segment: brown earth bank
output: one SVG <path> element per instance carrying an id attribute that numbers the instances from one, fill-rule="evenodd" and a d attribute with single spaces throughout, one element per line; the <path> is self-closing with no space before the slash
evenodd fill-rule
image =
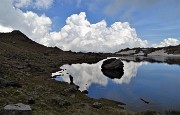
<path id="1" fill-rule="evenodd" d="M 55 81 L 56 80 L 51 79 L 51 73 L 58 71 L 60 66 L 64 64 L 81 63 L 94 63 L 100 60 L 113 55 L 111 54 L 80 53 L 66 52 L 61 50 L 56 47 L 46 47 L 35 42 L 31 40 L 25 35 L 19 31 L 14 31 L 10 33 L 0 33 L 0 109 L 9 104 L 23 103 L 31 106 L 33 115 L 84 115 L 107 115 L 145 115 L 154 115 L 159 114 L 151 111 L 139 112 L 137 113 L 126 110 L 121 106 L 123 103 L 113 101 L 104 99 L 93 99 L 88 97 L 83 93 L 78 90 L 77 86 L 71 85 L 67 83 Z M 0 114 L 3 114 L 2 109 Z"/>

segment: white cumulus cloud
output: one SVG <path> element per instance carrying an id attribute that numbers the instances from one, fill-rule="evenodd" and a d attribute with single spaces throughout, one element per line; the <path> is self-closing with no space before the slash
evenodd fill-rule
<path id="1" fill-rule="evenodd" d="M 24 12 L 17 8 L 14 8 L 13 5 L 13 1 L 9 0 L 1 0 L 0 9 L 0 21 L 1 29 L 0 31 L 2 32 L 6 31 L 6 32 L 14 30 L 19 30 L 21 31 L 33 40 L 39 43 L 45 44 L 46 43 L 46 39 L 43 37 L 50 33 L 48 32 L 50 31 L 52 22 L 51 19 L 43 14 L 44 15 L 38 15 L 35 13 L 31 11 Z M 7 14 L 9 15 L 4 15 Z"/>
<path id="2" fill-rule="evenodd" d="M 161 47 L 170 46 L 174 46 L 180 44 L 180 40 L 173 38 L 168 38 L 166 39 L 165 39 L 161 42 L 158 44 L 154 44 L 151 46 L 156 47 Z"/>
<path id="3" fill-rule="evenodd" d="M 14 5 L 19 8 L 24 7 L 28 7 L 31 3 L 33 1 L 29 0 L 14 0 Z"/>
<path id="4" fill-rule="evenodd" d="M 92 24 L 86 19 L 86 15 L 83 11 L 79 14 L 74 14 L 67 18 L 66 23 L 66 25 L 62 28 L 60 32 L 51 32 L 47 38 L 51 38 L 51 42 L 52 41 L 50 45 L 55 45 L 63 49 L 64 50 L 81 51 L 86 52 L 115 52 L 123 48 L 131 47 L 144 47 L 148 44 L 146 40 L 142 40 L 138 38 L 135 29 L 130 27 L 129 23 L 127 22 L 122 23 L 120 22 L 116 22 L 109 27 L 107 25 L 105 20 L 103 20 L 97 23 L 93 24 Z"/>
<path id="5" fill-rule="evenodd" d="M 47 9 L 52 5 L 53 1 L 54 0 L 14 0 L 14 3 L 15 7 L 19 8 L 26 7 L 30 6 L 36 8 L 40 8 Z"/>
<path id="6" fill-rule="evenodd" d="M 108 27 L 105 20 L 95 23 L 94 24 L 90 23 L 86 17 L 86 13 L 82 12 L 79 14 L 74 14 L 67 18 L 65 26 L 59 31 L 51 31 L 52 20 L 44 14 L 38 15 L 37 13 L 30 11 L 25 12 L 18 8 L 13 6 L 16 5 L 13 0 L 1 0 L 0 9 L 0 32 L 9 32 L 13 30 L 20 30 L 30 38 L 35 41 L 41 44 L 48 46 L 56 46 L 66 51 L 70 50 L 74 51 L 91 52 L 115 52 L 127 47 L 131 48 L 136 47 L 144 47 L 148 46 L 147 40 L 142 40 L 137 37 L 136 30 L 130 26 L 129 22 L 116 22 L 109 26 Z M 153 44 L 153 46 L 157 46 L 176 45 L 180 41 L 172 38 L 168 38 L 159 44 Z M 31 4 L 33 0 L 15 0 L 23 4 L 22 6 L 26 5 Z M 51 3 L 46 1 L 54 1 L 52 0 L 41 0 L 42 5 L 47 3 L 47 5 Z M 33 1 L 33 2 L 39 4 L 36 0 Z"/>
<path id="7" fill-rule="evenodd" d="M 0 26 L 0 32 L 10 32 L 14 30 L 10 27 L 5 27 L 1 25 Z"/>
<path id="8" fill-rule="evenodd" d="M 127 22 L 122 23 L 120 22 L 116 22 L 110 26 L 108 28 L 106 23 L 107 22 L 103 20 L 97 23 L 93 24 L 92 24 L 86 19 L 86 15 L 83 11 L 79 14 L 74 14 L 67 18 L 66 23 L 66 25 L 58 32 L 50 32 L 52 22 L 50 18 L 43 14 L 44 15 L 38 15 L 35 13 L 31 11 L 24 12 L 18 8 L 14 8 L 13 5 L 13 0 L 2 0 L 0 6 L 0 25 L 3 25 L 3 27 L 11 27 L 12 29 L 16 29 L 21 31 L 24 33 L 33 40 L 39 43 L 50 46 L 55 46 L 59 47 L 64 50 L 80 51 L 87 52 L 114 52 L 127 47 L 144 47 L 147 45 L 147 41 L 144 41 L 138 38 L 135 29 L 130 27 L 129 23 Z M 10 14 L 8 15 L 3 15 L 5 14 Z M 9 10 L 4 10 L 7 9 Z"/>

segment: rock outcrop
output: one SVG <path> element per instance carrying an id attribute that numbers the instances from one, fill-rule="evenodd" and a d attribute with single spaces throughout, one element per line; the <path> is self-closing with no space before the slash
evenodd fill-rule
<path id="1" fill-rule="evenodd" d="M 101 69 L 111 70 L 115 70 L 122 69 L 124 64 L 123 63 L 120 59 L 112 58 L 110 59 L 108 59 L 104 61 L 101 67 L 103 68 Z"/>
<path id="2" fill-rule="evenodd" d="M 119 59 L 114 58 L 106 60 L 105 60 L 102 65 L 101 67 L 102 69 L 101 70 L 105 76 L 106 76 L 113 79 L 114 78 L 121 78 L 124 73 L 123 67 L 124 65 L 122 61 Z"/>
<path id="3" fill-rule="evenodd" d="M 22 103 L 16 103 L 18 104 L 14 104 L 6 105 L 0 112 L 1 115 L 32 115 L 32 110 L 30 106 L 28 105 L 26 105 Z"/>

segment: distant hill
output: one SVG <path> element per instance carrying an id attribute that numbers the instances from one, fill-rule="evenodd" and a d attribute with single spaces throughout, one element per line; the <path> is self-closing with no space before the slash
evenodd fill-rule
<path id="1" fill-rule="evenodd" d="M 176 46 L 161 47 L 155 48 L 134 48 L 130 49 L 130 48 L 123 49 L 115 53 L 117 54 L 125 56 L 131 55 L 144 56 L 180 56 L 180 44 Z"/>
<path id="2" fill-rule="evenodd" d="M 9 33 L 0 33 L 0 48 L 8 47 L 10 48 L 9 51 L 12 48 L 14 48 L 15 51 L 17 47 L 18 48 L 20 52 L 21 51 L 24 50 L 22 51 L 35 52 L 40 52 L 42 53 L 55 51 L 58 52 L 62 52 L 62 50 L 56 47 L 52 48 L 47 47 L 37 43 L 28 38 L 27 36 L 18 30 L 15 30 Z"/>

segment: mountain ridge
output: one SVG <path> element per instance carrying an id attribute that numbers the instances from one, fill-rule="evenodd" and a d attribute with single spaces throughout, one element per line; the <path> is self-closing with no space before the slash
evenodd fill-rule
<path id="1" fill-rule="evenodd" d="M 135 48 L 131 48 L 131 49 L 129 48 L 123 49 L 115 53 L 115 54 L 126 55 L 132 55 L 143 56 L 154 55 L 159 56 L 157 55 L 162 56 L 173 56 L 173 55 L 175 56 L 180 55 L 180 43 L 179 45 L 173 46 L 162 47 L 154 48 L 153 47 L 149 48 L 139 48 L 141 47 Z"/>

